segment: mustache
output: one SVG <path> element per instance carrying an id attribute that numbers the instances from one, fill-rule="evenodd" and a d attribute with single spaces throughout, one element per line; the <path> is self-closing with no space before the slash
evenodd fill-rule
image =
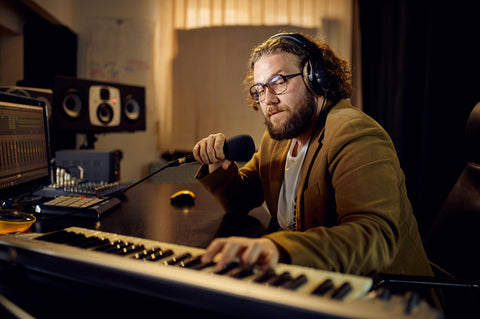
<path id="1" fill-rule="evenodd" d="M 267 110 L 267 114 L 269 117 L 275 114 L 280 112 L 285 111 L 288 109 L 284 107 L 273 106 L 268 109 Z"/>

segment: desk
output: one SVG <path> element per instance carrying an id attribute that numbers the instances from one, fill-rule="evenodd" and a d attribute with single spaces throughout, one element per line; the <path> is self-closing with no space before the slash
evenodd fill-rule
<path id="1" fill-rule="evenodd" d="M 253 317 L 276 318 L 290 318 L 302 316 L 321 318 L 341 317 L 327 315 L 330 307 L 325 303 L 326 316 L 322 316 L 306 311 L 295 312 L 288 304 L 283 308 L 286 296 L 276 300 L 276 295 L 260 291 L 252 297 L 249 293 L 256 290 L 245 290 L 244 298 L 234 297 L 240 290 L 234 290 L 234 282 L 225 282 L 228 286 L 227 290 L 216 289 L 224 286 L 212 286 L 199 290 L 197 285 L 178 281 L 183 275 L 168 273 L 160 284 L 141 269 L 141 261 L 132 261 L 139 272 L 129 272 L 136 275 L 124 277 L 127 273 L 118 268 L 113 267 L 108 271 L 92 262 L 102 258 L 89 256 L 91 263 L 62 263 L 55 253 L 41 254 L 2 247 L 0 266 L 0 298 L 0 314 L 0 318 L 12 317 L 1 307 L 12 302 L 29 314 L 39 318 L 134 318 L 170 316 L 185 317 L 204 317 L 209 319 L 244 318 L 243 314 L 255 314 Z M 253 236 L 262 235 L 271 217 L 260 207 L 243 218 L 224 214 L 220 206 L 211 195 L 198 184 L 143 184 L 127 192 L 121 207 L 99 221 L 76 217 L 39 221 L 33 226 L 32 231 L 46 231 L 69 226 L 79 226 L 103 231 L 190 246 L 204 247 L 216 236 L 241 235 Z M 169 198 L 172 193 L 187 188 L 196 193 L 195 205 L 187 210 L 171 206 Z M 74 247 L 69 257 L 85 258 Z M 265 298 L 279 301 L 278 305 L 271 307 Z M 398 307 L 382 307 L 371 310 L 390 311 Z M 182 290 L 177 291 L 174 286 L 182 282 Z M 205 285 L 211 278 L 202 278 L 201 284 Z M 119 260 L 108 260 L 113 266 Z M 359 304 L 363 314 L 366 305 Z M 35 267 L 29 267 L 26 261 L 33 263 Z M 147 291 L 141 287 L 153 287 Z M 218 295 L 215 291 L 225 291 Z M 260 315 L 255 317 L 258 308 Z M 159 266 L 157 272 L 164 270 Z M 191 274 L 186 280 L 192 280 Z M 301 300 L 295 299 L 295 305 Z"/>
<path id="2" fill-rule="evenodd" d="M 241 235 L 251 237 L 257 237 L 266 231 L 271 216 L 261 207 L 253 210 L 248 216 L 238 217 L 225 215 L 223 209 L 213 196 L 199 183 L 144 183 L 136 186 L 126 192 L 119 207 L 103 218 L 98 220 L 79 217 L 61 217 L 52 219 L 42 220 L 43 215 L 38 216 L 39 220 L 29 229 L 33 232 L 47 232 L 71 226 L 76 226 L 165 242 L 201 248 L 205 248 L 213 238 L 218 236 Z M 170 205 L 170 196 L 175 192 L 184 189 L 191 190 L 195 195 L 195 204 L 191 207 L 180 208 Z"/>
<path id="3" fill-rule="evenodd" d="M 164 242 L 201 248 L 205 248 L 214 237 L 234 235 L 257 237 L 264 233 L 270 220 L 270 215 L 262 208 L 255 209 L 246 216 L 236 217 L 225 214 L 222 208 L 215 198 L 198 183 L 180 184 L 158 183 L 143 183 L 126 192 L 119 207 L 103 218 L 99 220 L 73 216 L 42 220 L 43 215 L 38 216 L 39 220 L 30 227 L 30 232 L 47 232 L 72 226 L 76 226 Z M 126 317 L 127 313 L 133 317 L 138 317 L 160 313 L 167 309 L 167 313 L 175 313 L 179 315 L 199 314 L 198 310 L 126 292 L 120 292 L 61 279 L 34 272 L 25 271 L 0 263 L 0 293 L 28 312 L 41 318 L 64 317 L 72 318 L 95 317 Z M 195 193 L 195 205 L 188 208 L 180 208 L 170 205 L 170 195 L 181 189 L 188 189 Z M 211 319 L 215 318 L 214 314 L 199 312 Z M 0 301 L 0 318 L 2 315 L 2 306 Z"/>

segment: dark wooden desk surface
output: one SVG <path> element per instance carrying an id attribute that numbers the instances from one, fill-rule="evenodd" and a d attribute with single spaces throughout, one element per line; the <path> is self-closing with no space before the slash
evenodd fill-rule
<path id="1" fill-rule="evenodd" d="M 44 220 L 39 215 L 37 221 L 30 227 L 29 232 L 47 232 L 72 226 L 76 226 L 170 243 L 201 248 L 205 248 L 213 238 L 218 236 L 241 235 L 255 237 L 260 236 L 266 229 L 271 218 L 263 208 L 259 208 L 242 217 L 231 216 L 225 213 L 215 198 L 198 183 L 183 184 L 157 183 L 143 183 L 127 191 L 122 201 L 121 206 L 99 220 L 80 217 L 63 217 Z M 216 316 L 209 311 L 189 307 L 184 304 L 180 304 L 118 289 L 114 290 L 49 274 L 29 270 L 6 263 L 0 263 L 0 294 L 30 314 L 40 318 L 67 318 L 103 317 L 116 318 L 149 316 L 153 313 L 162 313 L 166 308 L 168 313 L 174 313 L 181 316 L 201 315 L 212 319 Z M 183 209 L 170 205 L 170 196 L 177 191 L 187 189 L 193 191 L 196 196 L 194 206 Z M 2 304 L 0 300 L 0 317 L 2 317 Z"/>
<path id="2" fill-rule="evenodd" d="M 125 193 L 121 206 L 99 220 L 76 217 L 64 217 L 47 220 L 38 220 L 29 230 L 35 232 L 46 232 L 71 226 L 76 226 L 165 242 L 201 248 L 205 248 L 213 238 L 219 236 L 240 235 L 253 237 L 260 236 L 266 229 L 270 220 L 270 215 L 262 208 L 257 208 L 243 218 L 225 215 L 224 211 L 215 198 L 198 183 L 145 183 L 136 186 Z M 179 208 L 170 204 L 170 196 L 175 192 L 184 189 L 191 190 L 195 195 L 195 204 L 191 207 Z"/>

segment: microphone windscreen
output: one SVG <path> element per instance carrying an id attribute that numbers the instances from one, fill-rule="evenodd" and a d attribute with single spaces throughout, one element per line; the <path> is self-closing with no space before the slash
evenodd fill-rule
<path id="1" fill-rule="evenodd" d="M 247 135 L 237 135 L 227 140 L 224 148 L 225 158 L 236 161 L 246 161 L 250 160 L 253 155 L 255 151 L 255 145 L 253 140 L 251 136 Z"/>

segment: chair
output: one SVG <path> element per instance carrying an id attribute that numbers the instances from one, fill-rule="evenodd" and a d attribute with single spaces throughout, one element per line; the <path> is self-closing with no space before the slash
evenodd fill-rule
<path id="1" fill-rule="evenodd" d="M 480 243 L 480 102 L 475 105 L 468 118 L 465 130 L 465 141 L 467 162 L 463 171 L 448 195 L 431 228 L 424 239 L 424 245 L 435 273 L 434 278 L 389 275 L 382 277 L 376 287 L 387 287 L 391 288 L 400 287 L 416 290 L 423 288 L 440 288 L 443 296 L 444 311 L 447 318 L 480 318 L 480 259 L 478 255 Z"/>

